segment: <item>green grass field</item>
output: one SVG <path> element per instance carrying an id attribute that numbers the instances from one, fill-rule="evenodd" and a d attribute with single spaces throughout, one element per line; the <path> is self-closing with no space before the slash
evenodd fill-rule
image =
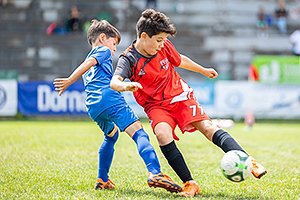
<path id="1" fill-rule="evenodd" d="M 115 156 L 110 173 L 110 177 L 118 187 L 112 191 L 95 191 L 94 186 L 97 174 L 98 149 L 102 141 L 103 136 L 94 123 L 87 121 L 72 121 L 56 122 L 47 121 L 12 122 L 0 121 L 0 199 L 125 199 L 185 199 L 175 194 L 169 193 L 162 189 L 153 189 L 148 187 L 146 182 L 147 172 L 142 160 L 138 155 L 134 142 L 127 135 L 122 133 L 116 145 Z M 232 128 L 228 130 L 231 134 L 242 146 L 268 169 L 269 173 L 260 180 L 250 178 L 240 183 L 231 182 L 221 175 L 219 164 L 223 154 L 221 150 L 207 140 L 198 132 L 182 135 L 178 132 L 180 140 L 177 144 L 186 159 L 194 178 L 199 184 L 201 188 L 201 194 L 193 199 L 283 199 L 300 200 L 300 124 L 270 123 L 261 123 L 256 125 L 252 131 L 245 131 L 243 124 L 237 124 Z M 176 182 L 180 183 L 179 179 L 168 165 L 158 147 L 157 141 L 153 135 L 149 125 L 145 122 L 144 126 L 150 135 L 151 141 L 156 150 L 160 160 L 163 172 L 169 174 Z"/>

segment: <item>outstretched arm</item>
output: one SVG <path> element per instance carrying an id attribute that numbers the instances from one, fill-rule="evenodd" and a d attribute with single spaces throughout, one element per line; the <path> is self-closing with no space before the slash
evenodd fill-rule
<path id="1" fill-rule="evenodd" d="M 178 67 L 189 70 L 195 72 L 200 73 L 205 76 L 209 78 L 215 78 L 219 75 L 218 74 L 213 68 L 206 68 L 196 63 L 186 56 L 185 56 L 181 54 L 181 63 Z"/>
<path id="2" fill-rule="evenodd" d="M 56 91 L 58 91 L 60 96 L 72 83 L 73 83 L 80 77 L 88 70 L 93 66 L 97 64 L 97 60 L 95 58 L 91 57 L 90 57 L 78 66 L 68 78 L 58 78 L 54 79 L 53 83 Z"/>
<path id="3" fill-rule="evenodd" d="M 121 76 L 117 75 L 114 75 L 112 78 L 111 83 L 110 81 L 110 86 L 112 89 L 120 92 L 129 91 L 135 92 L 136 91 L 143 88 L 141 84 L 137 82 L 124 82 L 124 80 Z"/>

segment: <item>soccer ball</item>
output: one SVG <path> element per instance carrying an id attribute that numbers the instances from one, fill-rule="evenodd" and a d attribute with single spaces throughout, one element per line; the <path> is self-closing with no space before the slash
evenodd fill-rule
<path id="1" fill-rule="evenodd" d="M 226 153 L 225 153 L 221 161 L 221 169 L 224 176 L 228 179 L 234 182 L 240 182 L 246 179 L 251 173 L 251 168 L 250 170 L 251 164 L 251 159 L 248 155 L 241 151 L 237 150 L 232 150 Z"/>

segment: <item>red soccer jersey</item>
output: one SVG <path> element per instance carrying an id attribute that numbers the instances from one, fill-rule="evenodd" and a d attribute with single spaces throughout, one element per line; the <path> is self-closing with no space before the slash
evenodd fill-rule
<path id="1" fill-rule="evenodd" d="M 131 45 L 125 53 L 120 56 L 114 75 L 118 75 L 124 78 L 127 78 L 134 82 L 138 82 L 144 87 L 133 94 L 136 100 L 145 110 L 147 112 L 152 108 L 156 106 L 166 106 L 172 103 L 180 101 L 187 100 L 192 91 L 192 90 L 184 81 L 175 70 L 174 67 L 180 65 L 181 61 L 181 57 L 172 43 L 168 39 L 164 43 L 164 47 L 155 55 L 151 57 L 146 57 L 142 55 L 135 49 L 134 45 Z"/>

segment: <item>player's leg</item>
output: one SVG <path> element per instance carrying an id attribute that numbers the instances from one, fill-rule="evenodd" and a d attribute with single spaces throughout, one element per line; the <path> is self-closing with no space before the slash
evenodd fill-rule
<path id="1" fill-rule="evenodd" d="M 154 131 L 162 152 L 169 164 L 173 169 L 182 181 L 184 183 L 188 181 L 193 179 L 184 159 L 180 151 L 177 147 L 175 142 L 173 138 L 173 134 L 172 133 L 173 131 L 171 127 L 168 123 L 164 122 L 160 122 L 155 126 Z"/>
<path id="2" fill-rule="evenodd" d="M 247 153 L 238 143 L 229 133 L 224 130 L 221 129 L 211 122 L 211 120 L 201 120 L 203 121 L 194 122 L 193 125 L 211 141 L 216 145 L 222 149 L 225 153 L 231 150 L 239 150 L 245 152 L 247 155 Z M 252 168 L 252 173 L 256 178 L 260 178 L 267 173 L 266 169 L 254 159 L 251 156 Z"/>
<path id="3" fill-rule="evenodd" d="M 180 151 L 177 147 L 175 143 L 174 138 L 178 139 L 174 132 L 175 126 L 176 128 L 176 123 L 168 111 L 160 109 L 152 109 L 148 114 L 150 119 L 152 122 L 151 124 L 163 154 L 167 160 L 169 164 L 179 177 L 185 185 L 182 192 L 180 194 L 183 196 L 188 196 L 192 197 L 199 193 L 199 188 L 197 184 L 193 179 L 184 159 Z"/>
<path id="4" fill-rule="evenodd" d="M 135 122 L 129 125 L 125 130 L 125 131 L 133 140 L 136 144 L 139 154 L 143 160 L 148 170 L 148 172 L 150 172 L 153 174 L 157 174 L 161 172 L 160 167 L 160 165 L 156 154 L 153 147 L 150 143 L 149 137 L 147 133 L 143 129 L 140 121 L 135 121 Z"/>
<path id="5" fill-rule="evenodd" d="M 153 147 L 150 142 L 149 136 L 148 135 L 143 128 L 141 123 L 135 115 L 129 106 L 123 106 L 121 105 L 116 107 L 118 110 L 114 116 L 115 123 L 117 124 L 121 131 L 125 131 L 133 140 L 136 143 L 137 149 L 146 166 L 149 173 L 148 182 L 149 187 L 160 187 L 165 189 L 171 192 L 177 192 L 181 191 L 181 187 L 174 182 L 170 177 L 161 173 L 159 160 Z"/>
<path id="6" fill-rule="evenodd" d="M 181 196 L 190 197 L 192 197 L 200 193 L 200 189 L 197 183 L 193 179 L 186 163 L 183 156 L 180 151 L 177 147 L 173 138 L 173 133 L 172 135 L 173 130 L 169 124 L 164 122 L 160 122 L 162 123 L 158 123 L 155 127 L 154 130 L 162 152 L 169 164 L 176 173 L 180 178 L 184 184 L 184 188 L 183 189 L 180 193 Z"/>
<path id="7" fill-rule="evenodd" d="M 233 139 L 229 133 L 221 129 L 217 126 L 211 122 L 210 118 L 207 116 L 202 108 L 194 98 L 188 100 L 177 103 L 177 106 L 173 113 L 178 122 L 178 125 L 182 132 L 188 131 L 191 132 L 197 129 L 202 133 L 211 141 L 222 149 L 225 153 L 231 150 L 239 150 L 244 152 L 247 154 L 243 148 Z M 258 163 L 252 158 L 252 173 L 256 178 L 260 178 L 262 176 L 267 173 L 264 167 Z"/>
<path id="8" fill-rule="evenodd" d="M 95 189 L 113 189 L 115 186 L 113 182 L 109 179 L 109 172 L 113 158 L 114 154 L 114 147 L 119 135 L 117 126 L 112 122 L 106 119 L 105 115 L 106 113 L 104 112 L 95 120 L 100 128 L 104 133 L 104 138 L 102 143 L 99 149 L 98 156 L 99 154 L 98 163 L 98 177 Z"/>
<path id="9" fill-rule="evenodd" d="M 115 126 L 113 130 L 106 136 L 105 136 L 102 144 L 99 150 L 99 157 L 98 174 L 98 178 L 100 178 L 105 182 L 107 182 L 109 177 L 110 176 L 108 176 L 111 165 L 113 159 L 114 153 L 114 147 L 119 135 L 117 127 Z"/>
<path id="10" fill-rule="evenodd" d="M 207 139 L 211 141 L 216 145 L 222 149 L 225 153 L 231 150 L 238 150 L 242 151 L 246 153 L 246 152 L 232 137 L 229 133 L 221 129 L 214 124 L 213 124 L 211 120 L 201 120 L 203 121 L 194 122 L 193 124 Z"/>
<path id="11" fill-rule="evenodd" d="M 126 131 L 132 138 L 135 142 L 137 146 L 138 151 L 144 162 L 147 168 L 149 173 L 148 180 L 148 185 L 151 187 L 160 187 L 165 189 L 171 192 L 179 192 L 181 191 L 181 187 L 174 182 L 170 177 L 166 175 L 161 173 L 160 166 L 157 155 L 156 154 L 153 147 L 150 143 L 149 137 L 142 127 L 140 121 L 138 121 L 126 128 Z"/>

